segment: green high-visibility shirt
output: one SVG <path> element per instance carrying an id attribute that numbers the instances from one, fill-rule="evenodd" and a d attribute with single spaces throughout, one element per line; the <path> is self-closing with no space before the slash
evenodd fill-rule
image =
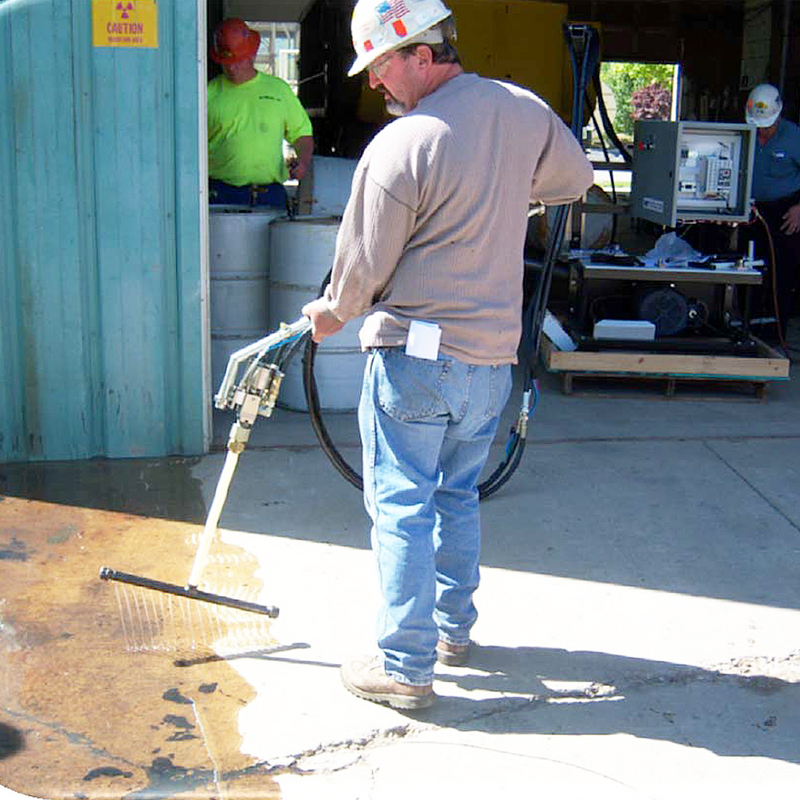
<path id="1" fill-rule="evenodd" d="M 289 85 L 280 78 L 261 73 L 242 84 L 234 84 L 223 74 L 209 81 L 207 93 L 208 123 L 208 167 L 210 176 L 236 186 L 282 182 L 288 180 L 288 172 L 283 153 L 283 139 L 293 144 L 299 137 L 313 135 L 309 117 Z"/>

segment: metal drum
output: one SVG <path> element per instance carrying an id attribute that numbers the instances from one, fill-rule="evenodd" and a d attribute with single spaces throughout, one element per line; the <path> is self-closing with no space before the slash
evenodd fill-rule
<path id="1" fill-rule="evenodd" d="M 270 234 L 270 266 L 269 297 L 270 319 L 275 328 L 281 322 L 292 322 L 300 316 L 303 305 L 317 297 L 321 285 L 333 262 L 339 219 L 328 217 L 298 217 L 292 220 L 284 219 L 272 222 Z M 325 339 L 317 348 L 314 372 L 321 409 L 327 411 L 354 411 L 358 405 L 366 356 L 361 351 L 358 334 L 363 318 L 350 321 L 339 333 Z M 297 354 L 288 367 L 278 400 L 279 405 L 292 410 L 307 411 L 302 374 L 302 352 Z"/>
<path id="2" fill-rule="evenodd" d="M 223 378 L 230 354 L 270 332 L 269 301 L 269 242 L 270 224 L 276 217 L 285 217 L 285 211 L 277 208 L 219 207 L 210 206 L 209 218 L 210 312 L 212 389 L 215 394 Z"/>

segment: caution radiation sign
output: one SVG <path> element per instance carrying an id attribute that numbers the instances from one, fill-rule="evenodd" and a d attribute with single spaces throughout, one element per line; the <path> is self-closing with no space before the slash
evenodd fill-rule
<path id="1" fill-rule="evenodd" d="M 135 47 L 158 48 L 158 17 L 157 0 L 92 0 L 93 30 L 93 46 L 98 47 Z"/>

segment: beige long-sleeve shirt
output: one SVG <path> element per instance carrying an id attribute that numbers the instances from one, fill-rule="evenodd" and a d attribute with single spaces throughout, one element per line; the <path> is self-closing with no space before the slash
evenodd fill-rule
<path id="1" fill-rule="evenodd" d="M 421 100 L 413 111 L 390 123 L 375 136 L 358 163 L 338 235 L 332 275 L 325 294 L 330 309 L 343 323 L 368 312 L 360 332 L 362 348 L 403 345 L 412 319 L 436 323 L 442 328 L 440 352 L 473 364 L 515 363 L 521 331 L 523 252 L 530 201 L 557 204 L 575 200 L 593 183 L 592 167 L 570 130 L 539 97 L 519 87 L 465 73 L 458 75 Z"/>

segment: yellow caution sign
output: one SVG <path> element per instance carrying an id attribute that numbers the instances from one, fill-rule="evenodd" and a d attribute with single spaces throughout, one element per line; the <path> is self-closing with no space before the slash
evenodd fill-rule
<path id="1" fill-rule="evenodd" d="M 157 0 L 92 0 L 93 28 L 93 46 L 98 47 L 135 47 L 158 48 L 158 13 Z"/>

